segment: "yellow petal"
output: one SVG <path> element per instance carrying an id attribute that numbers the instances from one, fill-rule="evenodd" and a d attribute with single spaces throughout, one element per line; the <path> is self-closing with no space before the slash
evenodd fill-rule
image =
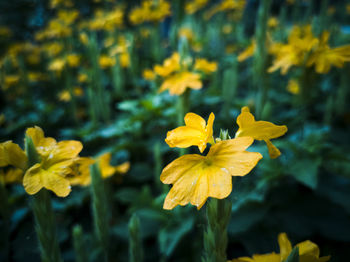
<path id="1" fill-rule="evenodd" d="M 71 185 L 74 185 L 87 186 L 91 184 L 90 167 L 94 162 L 95 164 L 95 160 L 89 157 L 79 157 L 78 159 L 74 161 L 73 174 L 73 176 L 67 177 L 69 180 Z"/>
<path id="2" fill-rule="evenodd" d="M 47 157 L 48 165 L 53 165 L 54 163 L 58 163 L 62 161 L 69 160 L 70 160 L 78 156 L 83 147 L 81 143 L 82 142 L 71 140 L 67 141 L 62 141 L 58 143 L 52 149 L 49 153 L 50 153 Z"/>
<path id="3" fill-rule="evenodd" d="M 279 254 L 271 253 L 269 254 L 257 255 L 253 255 L 253 261 L 256 262 L 281 262 L 281 256 Z"/>
<path id="4" fill-rule="evenodd" d="M 280 251 L 281 257 L 281 261 L 282 261 L 286 260 L 289 255 L 290 254 L 292 250 L 292 246 L 288 238 L 286 233 L 280 233 L 278 236 L 278 240 Z"/>
<path id="5" fill-rule="evenodd" d="M 23 170 L 26 169 L 27 163 L 27 157 L 24 151 L 16 144 L 11 141 L 7 141 L 5 142 L 0 144 L 0 167 L 10 165 L 19 168 Z"/>
<path id="6" fill-rule="evenodd" d="M 115 169 L 116 173 L 123 174 L 127 173 L 129 171 L 130 167 L 130 162 L 124 162 L 124 163 L 115 167 Z"/>
<path id="7" fill-rule="evenodd" d="M 103 178 L 106 178 L 111 176 L 115 173 L 115 169 L 114 167 L 110 165 L 111 155 L 111 153 L 107 152 L 109 153 L 102 154 L 102 155 L 98 157 L 99 165 L 100 170 Z"/>
<path id="8" fill-rule="evenodd" d="M 308 240 L 302 242 L 297 244 L 297 245 L 299 248 L 299 255 L 305 255 L 303 254 L 311 255 L 318 258 L 320 254 L 320 251 L 317 245 L 314 243 Z"/>
<path id="9" fill-rule="evenodd" d="M 26 135 L 30 137 L 31 137 L 32 140 L 39 154 L 45 154 L 46 150 L 49 148 L 50 148 L 56 144 L 56 140 L 54 138 L 48 137 L 46 138 L 45 139 L 43 130 L 40 127 L 36 126 L 33 128 L 28 128 L 26 131 Z"/>
<path id="10" fill-rule="evenodd" d="M 65 197 L 70 193 L 71 189 L 69 181 L 65 178 L 59 174 L 52 172 L 50 172 L 42 168 L 41 164 L 35 164 L 34 166 L 27 170 L 23 180 L 23 184 L 25 189 L 28 194 L 34 194 L 38 192 L 43 187 L 54 192 L 57 196 L 61 197 Z"/>
<path id="11" fill-rule="evenodd" d="M 197 114 L 191 113 L 187 113 L 185 117 L 185 122 L 186 126 L 182 126 L 168 132 L 165 141 L 170 147 L 174 147 L 185 148 L 192 146 L 198 146 L 201 153 L 206 149 L 206 144 L 212 142 L 212 137 L 213 131 L 212 129 L 215 116 L 212 112 L 209 117 L 207 127 L 205 124 L 205 120 Z"/>
<path id="12" fill-rule="evenodd" d="M 270 140 L 266 139 L 267 140 L 263 140 L 265 141 L 267 145 L 270 158 L 274 159 L 280 156 L 281 154 L 280 150 L 276 147 L 274 146 Z"/>
<path id="13" fill-rule="evenodd" d="M 211 147 L 207 156 L 193 155 L 185 155 L 175 160 L 165 167 L 160 178 L 163 183 L 168 184 L 174 184 L 167 196 L 164 203 L 163 209 L 172 209 L 178 205 L 185 205 L 190 203 L 200 209 L 204 204 L 208 197 L 213 197 L 221 199 L 226 197 L 232 192 L 232 180 L 231 176 L 243 176 L 250 172 L 262 157 L 259 153 L 248 152 L 244 150 L 254 141 L 249 137 L 243 137 L 219 142 Z"/>

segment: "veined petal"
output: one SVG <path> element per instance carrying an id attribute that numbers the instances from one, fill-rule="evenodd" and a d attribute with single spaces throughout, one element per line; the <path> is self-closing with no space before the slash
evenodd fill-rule
<path id="1" fill-rule="evenodd" d="M 46 159 L 45 160 L 49 163 L 46 165 L 52 165 L 56 163 L 61 162 L 66 160 L 70 160 L 78 156 L 83 147 L 81 143 L 82 142 L 71 140 L 67 141 L 62 141 L 58 143 L 52 149 Z"/>
<path id="2" fill-rule="evenodd" d="M 36 164 L 29 169 L 28 169 L 23 179 L 23 184 L 25 189 L 27 193 L 32 195 L 38 192 L 43 187 L 54 192 L 57 196 L 61 197 L 65 197 L 70 193 L 71 189 L 69 181 L 65 178 L 59 174 L 43 169 L 42 168 L 41 164 Z"/>
<path id="3" fill-rule="evenodd" d="M 249 137 L 243 137 L 230 140 L 221 141 L 212 146 L 207 156 L 194 155 L 185 155 L 175 160 L 163 169 L 160 180 L 164 183 L 173 185 L 165 200 L 163 209 L 171 209 L 178 205 L 185 205 L 190 203 L 200 209 L 204 204 L 208 197 L 213 197 L 221 199 L 226 197 L 232 192 L 232 180 L 231 176 L 243 176 L 250 172 L 262 157 L 259 153 L 248 152 L 244 150 L 254 141 Z"/>
<path id="4" fill-rule="evenodd" d="M 278 236 L 278 240 L 280 251 L 281 257 L 281 261 L 283 261 L 287 259 L 292 250 L 292 246 L 290 241 L 289 240 L 286 233 L 280 233 Z"/>

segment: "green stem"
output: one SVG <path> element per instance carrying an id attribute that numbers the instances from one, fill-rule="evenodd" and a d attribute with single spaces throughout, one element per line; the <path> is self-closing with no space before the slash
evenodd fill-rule
<path id="1" fill-rule="evenodd" d="M 267 23 L 269 15 L 271 3 L 271 0 L 262 0 L 258 12 L 258 17 L 256 27 L 256 38 L 257 46 L 256 51 L 254 57 L 255 81 L 255 85 L 258 91 L 257 93 L 258 95 L 257 101 L 256 114 L 258 119 L 262 117 L 262 113 L 267 99 L 268 89 L 269 85 L 268 85 L 267 62 L 267 50 L 266 46 L 267 34 Z"/>
<path id="2" fill-rule="evenodd" d="M 180 126 L 184 125 L 184 118 L 187 113 L 188 111 L 189 113 L 189 108 L 190 100 L 189 102 L 190 95 L 190 91 L 188 88 L 182 95 L 178 97 L 177 105 L 178 119 L 178 126 Z M 184 148 L 180 148 L 180 156 L 184 155 L 186 153 L 186 149 Z"/>
<path id="3" fill-rule="evenodd" d="M 78 125 L 79 121 L 77 115 L 77 104 L 76 97 L 75 97 L 72 83 L 72 79 L 70 70 L 67 67 L 64 72 L 65 77 L 65 81 L 66 91 L 67 89 L 69 93 L 71 98 L 70 102 L 71 112 L 73 116 L 73 119 L 76 125 L 77 123 Z"/>
<path id="4" fill-rule="evenodd" d="M 235 56 L 232 61 L 232 64 L 230 68 L 229 68 L 224 71 L 223 80 L 223 84 L 222 97 L 224 102 L 223 109 L 223 113 L 224 119 L 228 119 L 229 117 L 230 109 L 233 103 L 234 97 L 236 96 L 236 92 L 238 87 L 238 64 L 237 59 Z"/>
<path id="5" fill-rule="evenodd" d="M 108 261 L 109 239 L 108 213 L 108 208 L 103 179 L 102 178 L 99 167 L 97 163 L 96 163 L 90 167 L 91 179 L 92 206 L 95 234 L 97 238 L 100 250 L 102 251 L 103 261 Z"/>
<path id="6" fill-rule="evenodd" d="M 142 262 L 143 260 L 143 252 L 141 236 L 140 231 L 140 222 L 138 217 L 134 214 L 131 218 L 128 226 L 129 230 L 129 261 L 132 262 Z"/>
<path id="7" fill-rule="evenodd" d="M 226 251 L 228 242 L 227 227 L 230 219 L 231 213 L 231 209 L 232 205 L 230 201 L 226 199 L 219 200 L 214 198 L 208 201 L 207 208 L 207 228 L 204 234 L 204 253 L 202 258 L 202 262 L 227 262 L 227 258 Z"/>
<path id="8" fill-rule="evenodd" d="M 74 248 L 75 252 L 76 262 L 84 262 L 89 261 L 88 258 L 87 253 L 85 248 L 83 231 L 81 226 L 79 225 L 75 225 L 72 231 Z"/>
<path id="9" fill-rule="evenodd" d="M 56 230 L 55 225 L 55 220 L 53 211 L 51 203 L 51 199 L 49 193 L 46 189 L 43 189 L 34 195 L 33 203 L 32 207 L 34 214 L 36 227 L 36 231 L 39 241 L 39 246 L 41 253 L 41 262 L 60 262 L 62 261 L 58 243 Z"/>

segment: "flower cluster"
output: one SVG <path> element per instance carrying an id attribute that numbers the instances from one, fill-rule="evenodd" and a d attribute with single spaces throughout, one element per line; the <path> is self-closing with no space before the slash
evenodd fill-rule
<path id="1" fill-rule="evenodd" d="M 225 198 L 232 192 L 232 176 L 245 176 L 253 169 L 262 157 L 261 153 L 245 151 L 256 140 L 264 140 L 267 144 L 271 157 L 277 157 L 281 152 L 271 144 L 270 139 L 282 136 L 287 130 L 287 126 L 278 126 L 266 121 L 255 121 L 254 116 L 250 113 L 248 108 L 244 107 L 241 114 L 238 116 L 237 121 L 239 128 L 234 139 L 222 140 L 213 138 L 213 124 L 215 116 L 211 112 L 207 124 L 202 117 L 193 113 L 186 114 L 185 119 L 185 125 L 169 131 L 165 140 L 170 147 L 186 148 L 192 146 L 197 146 L 201 154 L 206 148 L 208 143 L 211 144 L 208 154 L 205 156 L 194 154 L 190 154 L 182 156 L 169 164 L 163 169 L 160 179 L 164 184 L 174 184 L 165 200 L 163 209 L 172 209 L 178 205 L 185 205 L 190 203 L 200 209 L 209 197 L 221 199 Z"/>
<path id="2" fill-rule="evenodd" d="M 201 89 L 202 87 L 201 74 L 199 73 L 208 74 L 217 71 L 217 64 L 214 62 L 210 62 L 205 59 L 195 59 L 194 65 L 191 58 L 182 59 L 176 51 L 172 56 L 166 59 L 163 63 L 163 65 L 154 65 L 153 75 L 159 76 L 163 81 L 158 92 L 162 92 L 168 90 L 171 95 L 180 95 L 184 93 L 187 88 L 196 89 Z M 148 70 L 148 75 L 150 72 Z"/>
<path id="3" fill-rule="evenodd" d="M 0 167 L 8 167 L 5 173 L 3 170 L 0 175 L 2 183 L 7 183 L 22 182 L 26 192 L 32 195 L 37 193 L 43 188 L 53 191 L 58 197 L 65 197 L 71 192 L 71 185 L 90 185 L 90 171 L 89 166 L 95 162 L 94 158 L 84 157 L 79 157 L 79 154 L 83 147 L 79 141 L 70 140 L 57 142 L 54 138 L 44 136 L 44 131 L 38 126 L 26 129 L 26 139 L 30 139 L 33 143 L 36 156 L 36 163 L 32 163 L 29 159 L 28 152 L 23 150 L 16 144 L 11 141 L 0 143 Z M 109 177 L 116 173 L 126 173 L 130 165 L 128 161 L 123 164 L 115 167 L 109 164 L 111 156 L 110 152 L 101 156 L 97 159 L 103 178 Z"/>

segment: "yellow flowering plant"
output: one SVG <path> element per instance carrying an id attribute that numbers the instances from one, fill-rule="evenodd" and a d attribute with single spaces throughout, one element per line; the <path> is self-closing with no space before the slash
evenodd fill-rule
<path id="1" fill-rule="evenodd" d="M 7 141 L 0 144 L 0 167 L 11 166 L 18 168 L 24 173 L 23 180 L 23 185 L 26 192 L 31 195 L 35 194 L 44 188 L 54 192 L 57 196 L 64 197 L 70 193 L 71 189 L 70 183 L 66 176 L 72 173 L 72 167 L 77 159 L 79 153 L 82 149 L 82 144 L 79 142 L 74 140 L 57 142 L 54 138 L 44 136 L 44 131 L 38 126 L 26 129 L 26 139 L 30 139 L 32 142 L 36 152 L 36 163 L 31 163 L 29 160 L 28 153 L 23 150 L 16 144 L 10 141 Z M 17 177 L 17 171 L 13 172 Z"/>
<path id="2" fill-rule="evenodd" d="M 278 236 L 278 242 L 280 250 L 279 255 L 273 252 L 268 254 L 259 255 L 261 254 L 255 254 L 252 258 L 248 257 L 242 257 L 228 261 L 231 262 L 285 262 L 292 251 L 292 245 L 288 238 L 287 233 L 280 233 Z M 299 262 L 326 262 L 330 260 L 330 256 L 320 257 L 320 250 L 318 246 L 314 243 L 308 240 L 306 240 L 297 244 L 295 247 L 298 247 L 299 253 Z"/>
<path id="3" fill-rule="evenodd" d="M 190 57 L 181 58 L 179 53 L 175 52 L 172 56 L 164 60 L 163 65 L 155 65 L 153 70 L 154 74 L 163 80 L 158 92 L 162 92 L 168 90 L 171 95 L 180 95 L 184 93 L 188 88 L 197 90 L 202 88 L 203 85 L 201 80 L 202 78 L 201 72 L 203 74 L 209 74 L 215 72 L 217 69 L 217 64 L 214 62 L 210 62 L 205 59 L 200 58 L 196 59 L 194 63 Z M 148 75 L 152 72 L 148 69 L 147 71 Z"/>

